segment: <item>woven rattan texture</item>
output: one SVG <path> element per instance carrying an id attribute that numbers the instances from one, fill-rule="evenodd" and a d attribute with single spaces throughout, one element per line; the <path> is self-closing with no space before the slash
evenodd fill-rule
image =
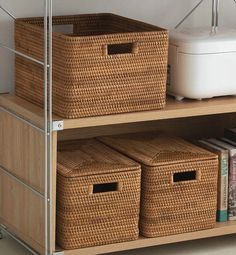
<path id="1" fill-rule="evenodd" d="M 140 22 L 111 14 L 91 14 L 85 15 L 53 17 L 53 25 L 74 25 L 72 34 L 53 33 L 53 113 L 65 118 L 75 118 L 129 112 L 159 109 L 165 107 L 168 45 L 168 34 L 166 30 Z M 16 94 L 40 106 L 43 104 L 43 67 L 17 55 L 15 72 L 16 88 Z M 41 60 L 43 59 L 43 18 L 31 18 L 29 19 L 18 19 L 15 24 L 15 44 L 17 50 Z M 125 50 L 130 50 L 124 54 L 113 54 Z M 109 50 L 109 45 L 113 45 L 112 50 Z"/>
<path id="2" fill-rule="evenodd" d="M 211 228 L 215 227 L 216 217 L 217 192 L 218 160 L 217 156 L 179 138 L 156 134 L 136 134 L 132 135 L 126 135 L 111 137 L 106 137 L 99 139 L 106 144 L 118 150 L 128 156 L 136 160 L 142 164 L 142 188 L 140 230 L 141 234 L 147 237 L 154 237 L 170 235 L 194 231 Z M 174 174 L 186 173 L 192 171 L 196 173 L 196 178 L 193 180 L 174 182 Z"/>
<path id="3" fill-rule="evenodd" d="M 139 235 L 138 223 L 139 219 L 140 203 L 140 195 L 141 167 L 136 163 L 95 140 L 82 140 L 63 143 L 59 145 L 58 160 L 57 197 L 57 244 L 64 249 L 74 249 L 79 248 L 133 240 L 137 239 Z M 99 184 L 110 184 L 116 182 L 118 187 L 116 191 L 93 193 L 93 186 Z M 72 156 L 68 157 L 69 152 Z"/>

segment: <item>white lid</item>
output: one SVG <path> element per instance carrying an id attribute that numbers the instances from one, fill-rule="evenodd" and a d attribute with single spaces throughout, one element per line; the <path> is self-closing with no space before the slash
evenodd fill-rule
<path id="1" fill-rule="evenodd" d="M 170 44 L 179 47 L 179 52 L 191 54 L 198 54 L 219 53 L 232 52 L 236 51 L 236 29 L 220 27 L 216 33 L 211 32 L 211 27 L 205 27 L 203 28 L 191 28 L 179 30 L 175 30 L 170 32 Z"/>

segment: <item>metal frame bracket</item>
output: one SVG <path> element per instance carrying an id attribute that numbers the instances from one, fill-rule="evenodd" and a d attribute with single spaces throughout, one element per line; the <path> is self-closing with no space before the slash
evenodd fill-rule
<path id="1" fill-rule="evenodd" d="M 201 0 L 191 9 L 192 10 L 188 12 L 184 17 L 175 27 L 175 29 L 177 29 L 191 16 L 195 11 L 204 1 L 205 0 Z"/>
<path id="2" fill-rule="evenodd" d="M 0 4 L 0 9 L 4 12 L 14 20 L 16 20 L 16 17 L 9 11 Z"/>
<path id="3" fill-rule="evenodd" d="M 3 234 L 0 229 L 0 240 L 4 239 L 3 238 Z"/>
<path id="4" fill-rule="evenodd" d="M 52 131 L 59 131 L 64 130 L 64 121 L 53 121 L 52 126 Z"/>
<path id="5" fill-rule="evenodd" d="M 1 241 L 4 237 L 4 229 L 6 229 L 6 227 L 4 225 L 0 224 L 0 239 Z"/>
<path id="6" fill-rule="evenodd" d="M 4 235 L 2 229 L 0 227 L 0 239 L 1 241 L 4 237 Z"/>
<path id="7" fill-rule="evenodd" d="M 31 255 L 40 255 L 36 252 L 24 242 L 20 239 L 14 234 L 9 231 L 5 225 L 1 224 L 0 223 L 0 228 L 1 232 L 12 238 L 12 239 L 16 241 L 20 244 L 26 249 L 30 252 L 33 254 Z"/>
<path id="8" fill-rule="evenodd" d="M 53 255 L 64 255 L 64 251 L 56 251 L 58 252 L 54 252 Z"/>

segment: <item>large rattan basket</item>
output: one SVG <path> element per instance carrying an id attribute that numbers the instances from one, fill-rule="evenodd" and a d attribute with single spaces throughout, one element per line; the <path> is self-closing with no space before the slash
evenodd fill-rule
<path id="1" fill-rule="evenodd" d="M 140 201 L 141 169 L 140 165 L 99 142 L 95 140 L 66 141 L 59 145 L 58 159 L 57 172 L 58 170 L 57 187 L 57 244 L 64 249 L 74 249 L 79 248 L 133 240 L 137 239 L 139 235 L 138 223 L 139 219 Z"/>
<path id="2" fill-rule="evenodd" d="M 165 107 L 166 91 L 168 41 L 168 32 L 161 28 L 111 14 L 87 14 L 74 16 L 61 16 L 53 18 L 54 31 L 53 36 L 53 112 L 65 118 L 74 118 L 148 110 L 159 109 Z M 42 106 L 44 93 L 43 86 L 43 67 L 20 56 L 16 56 L 15 80 L 16 94 L 38 105 Z M 44 51 L 43 22 L 43 18 L 16 19 L 15 26 L 15 45 L 17 50 L 42 61 Z"/>
<path id="3" fill-rule="evenodd" d="M 211 228 L 215 226 L 216 218 L 217 190 L 218 160 L 217 156 L 205 150 L 183 140 L 178 138 L 157 134 L 131 134 L 119 136 L 101 138 L 100 140 L 142 164 L 142 189 L 140 230 L 141 234 L 147 237 L 153 237 L 177 234 Z"/>

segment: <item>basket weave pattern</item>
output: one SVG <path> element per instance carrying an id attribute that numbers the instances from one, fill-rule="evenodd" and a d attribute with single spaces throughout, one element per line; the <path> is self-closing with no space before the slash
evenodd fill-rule
<path id="1" fill-rule="evenodd" d="M 93 140 L 86 140 L 82 141 L 71 141 L 61 146 L 58 156 L 57 200 L 57 244 L 64 249 L 74 249 L 79 248 L 133 240 L 137 239 L 139 235 L 138 223 L 139 219 L 140 199 L 140 192 L 141 170 L 139 165 L 100 143 Z M 97 184 L 108 184 L 110 183 L 119 183 L 119 188 L 117 191 L 93 193 L 91 188 Z"/>
<path id="2" fill-rule="evenodd" d="M 214 227 L 216 222 L 217 187 L 218 165 L 218 161 L 217 156 L 206 151 L 181 139 L 177 138 L 154 134 L 138 134 L 134 135 L 109 137 L 100 138 L 101 141 L 134 159 L 142 164 L 142 186 L 140 232 L 143 236 L 150 237 L 154 237 L 163 236 L 195 231 Z M 178 182 L 174 182 L 173 178 L 174 174 L 184 173 L 191 171 L 197 172 L 196 179 Z"/>
<path id="3" fill-rule="evenodd" d="M 53 33 L 53 112 L 65 118 L 73 118 L 139 111 L 158 109 L 165 107 L 168 45 L 168 34 L 166 30 L 140 22 L 111 14 L 89 14 L 85 15 L 53 17 L 53 25 L 73 25 L 73 33 L 68 35 L 57 32 Z M 15 76 L 16 84 L 16 94 L 42 107 L 43 101 L 43 68 L 36 64 L 17 55 Z M 37 59 L 43 59 L 43 18 L 30 18 L 28 19 L 18 19 L 15 24 L 15 41 L 16 49 Z"/>

